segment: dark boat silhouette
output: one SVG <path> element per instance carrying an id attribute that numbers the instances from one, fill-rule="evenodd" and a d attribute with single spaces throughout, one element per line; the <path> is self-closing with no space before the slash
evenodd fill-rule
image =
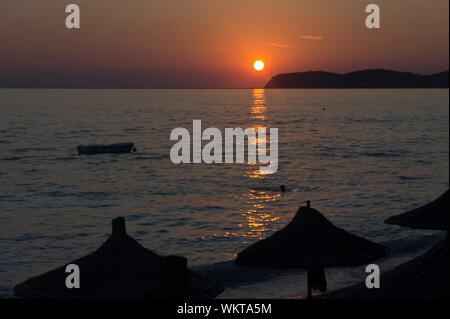
<path id="1" fill-rule="evenodd" d="M 120 143 L 104 145 L 100 144 L 85 145 L 81 145 L 77 146 L 78 154 L 84 154 L 89 155 L 93 154 L 116 153 L 114 154 L 123 153 L 129 153 L 137 151 L 133 142 L 129 142 L 127 143 Z"/>

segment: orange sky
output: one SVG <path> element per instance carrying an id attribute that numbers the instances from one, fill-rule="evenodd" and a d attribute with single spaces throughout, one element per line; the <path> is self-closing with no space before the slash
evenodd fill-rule
<path id="1" fill-rule="evenodd" d="M 212 0 L 75 0 L 71 1 L 39 0 L 0 0 L 0 86 L 107 86 L 168 87 L 261 87 L 274 75 L 278 73 L 321 69 L 334 72 L 346 72 L 359 69 L 380 67 L 428 74 L 448 69 L 449 49 L 448 39 L 449 31 L 449 0 L 378 0 L 372 1 L 350 0 L 343 1 L 329 0 L 228 0 L 224 1 Z M 69 30 L 65 28 L 65 6 L 74 2 L 81 7 L 81 30 Z M 365 5 L 376 2 L 381 8 L 381 30 L 365 29 Z M 263 72 L 253 71 L 252 66 L 255 59 L 261 59 L 267 64 Z"/>

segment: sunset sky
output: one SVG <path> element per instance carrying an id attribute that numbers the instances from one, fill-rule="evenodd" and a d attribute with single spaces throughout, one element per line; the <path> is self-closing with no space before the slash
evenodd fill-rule
<path id="1" fill-rule="evenodd" d="M 372 1 L 350 0 L 343 1 L 329 0 L 228 0 L 224 1 L 208 0 L 75 0 L 71 1 L 39 0 L 0 0 L 0 87 L 16 86 L 105 87 L 194 88 L 262 87 L 276 73 L 316 70 L 325 70 L 333 72 L 346 72 L 367 68 L 385 68 L 427 74 L 447 70 L 449 58 L 449 0 L 376 0 Z M 68 30 L 65 26 L 65 6 L 71 3 L 79 4 L 81 11 L 81 30 Z M 365 5 L 375 3 L 381 7 L 381 30 L 365 29 Z M 258 72 L 253 69 L 253 62 L 259 59 L 265 62 L 265 70 Z"/>

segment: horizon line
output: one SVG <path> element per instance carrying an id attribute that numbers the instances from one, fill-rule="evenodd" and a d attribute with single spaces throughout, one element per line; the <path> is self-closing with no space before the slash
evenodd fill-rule
<path id="1" fill-rule="evenodd" d="M 407 73 L 422 76 L 430 76 L 439 74 L 449 72 L 449 69 L 428 74 L 415 73 L 408 71 L 399 71 L 391 69 L 379 68 L 368 68 L 366 69 L 360 69 L 342 73 L 319 70 L 297 71 L 292 72 L 278 73 L 270 77 L 269 81 L 261 87 L 181 87 L 183 86 L 175 87 L 160 87 L 138 86 L 97 86 L 93 85 L 89 86 L 78 85 L 70 86 L 64 86 L 57 85 L 51 86 L 7 86 L 0 86 L 0 89 L 156 89 L 166 90 L 175 89 L 181 89 L 183 90 L 194 89 L 202 90 L 211 89 L 277 89 L 264 87 L 275 77 L 281 75 L 301 73 L 321 72 L 334 74 L 345 75 L 350 73 L 366 71 L 388 71 L 402 73 Z M 392 88 L 387 87 L 365 88 L 361 87 L 353 88 L 342 88 L 338 87 L 334 88 L 316 88 L 313 87 L 309 88 L 288 88 L 291 89 L 425 89 L 445 89 L 445 87 L 428 87 Z M 287 89 L 286 87 L 281 89 Z"/>
<path id="2" fill-rule="evenodd" d="M 342 88 L 344 87 L 326 88 L 317 87 L 303 88 L 277 88 L 255 87 L 217 87 L 205 88 L 201 87 L 195 88 L 188 88 L 178 87 L 174 88 L 166 87 L 162 88 L 148 87 L 55 87 L 27 87 L 0 87 L 0 90 L 15 89 L 21 89 L 48 90 L 52 89 L 57 90 L 122 90 L 253 90 L 257 89 L 272 90 L 384 90 L 419 90 L 442 89 L 449 89 L 449 87 L 368 87 Z"/>

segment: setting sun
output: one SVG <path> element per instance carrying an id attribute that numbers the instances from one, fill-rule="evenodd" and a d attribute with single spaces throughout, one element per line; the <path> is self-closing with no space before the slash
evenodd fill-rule
<path id="1" fill-rule="evenodd" d="M 264 65 L 265 66 L 263 61 L 259 60 L 257 61 L 255 61 L 253 66 L 255 70 L 260 71 L 262 71 L 264 69 Z"/>

